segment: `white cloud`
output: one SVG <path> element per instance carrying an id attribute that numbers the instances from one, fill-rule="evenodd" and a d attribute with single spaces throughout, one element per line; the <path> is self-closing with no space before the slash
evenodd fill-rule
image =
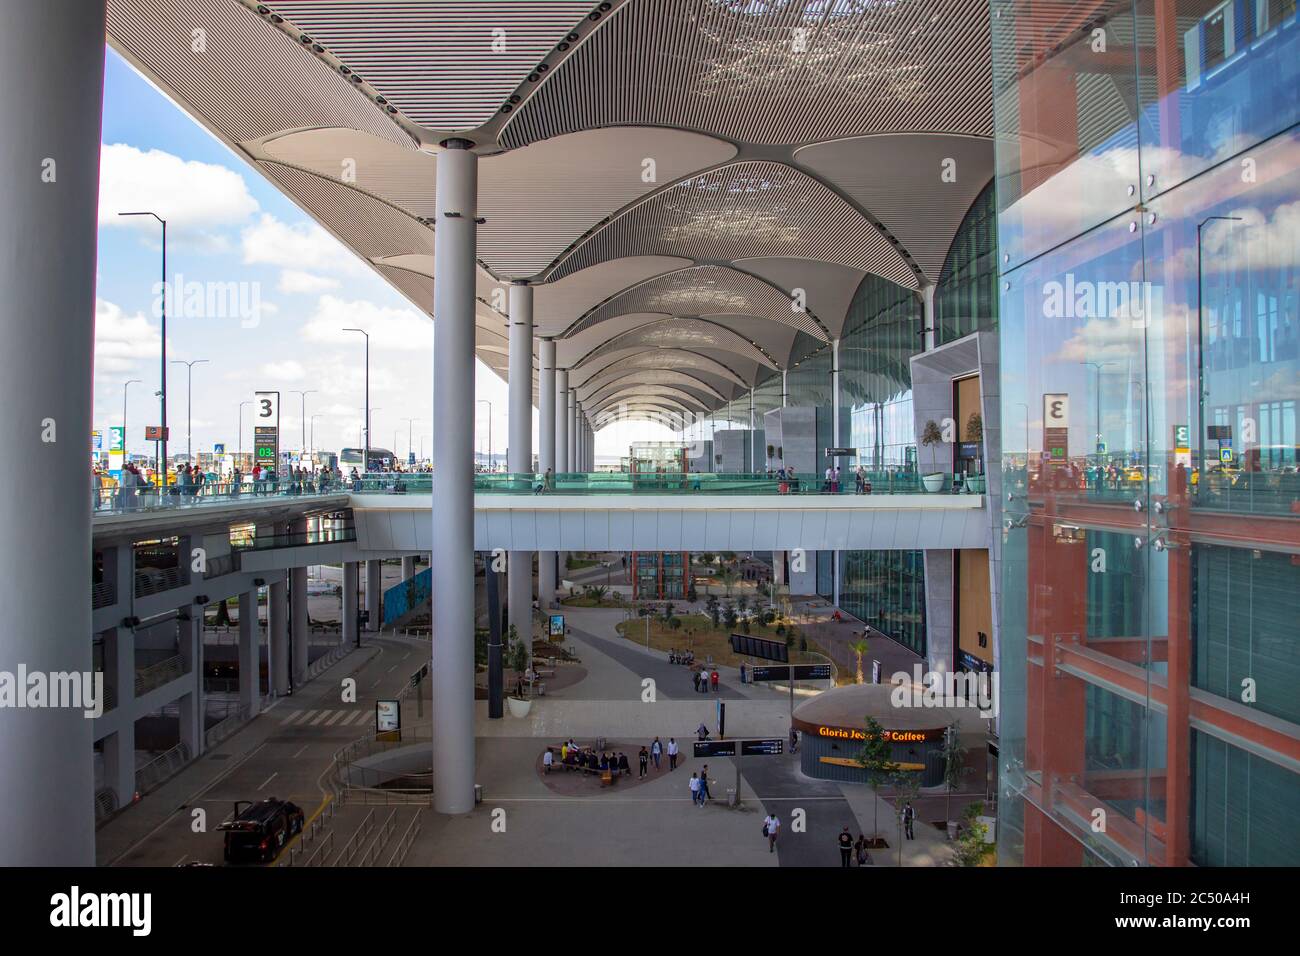
<path id="1" fill-rule="evenodd" d="M 339 287 L 340 283 L 335 279 L 298 270 L 286 269 L 281 272 L 278 287 L 279 291 L 288 294 L 316 294 Z"/>
<path id="2" fill-rule="evenodd" d="M 241 233 L 243 260 L 245 264 L 264 264 L 299 271 L 306 265 L 320 272 L 332 273 L 341 272 L 355 277 L 364 274 L 365 268 L 359 259 L 345 246 L 314 222 L 306 220 L 294 225 L 287 224 L 264 212 L 255 223 L 246 227 Z"/>
<path id="3" fill-rule="evenodd" d="M 387 350 L 407 352 L 433 349 L 433 324 L 427 316 L 413 309 L 381 306 L 366 300 L 347 301 L 332 295 L 322 295 L 315 310 L 302 327 L 303 338 L 309 342 L 339 346 L 350 344 L 358 346 L 362 344 L 357 334 L 340 331 L 345 327 L 358 328 L 369 332 L 372 351 Z"/>
<path id="4" fill-rule="evenodd" d="M 95 371 L 97 376 L 124 378 L 137 371 L 144 361 L 157 361 L 160 353 L 159 326 L 150 321 L 143 313 L 128 315 L 115 303 L 96 298 L 95 350 Z"/>
<path id="5" fill-rule="evenodd" d="M 153 234 L 159 226 L 151 217 L 123 217 L 122 212 L 152 211 L 167 220 L 169 237 L 206 239 L 210 244 L 223 245 L 225 241 L 211 232 L 216 227 L 238 225 L 258 211 L 259 207 L 240 173 L 223 166 L 184 159 L 157 149 L 143 151 L 125 144 L 102 145 L 100 178 L 99 225 L 138 229 Z"/>
<path id="6" fill-rule="evenodd" d="M 283 381 L 299 381 L 304 378 L 306 372 L 301 362 L 291 359 L 267 363 L 260 367 L 259 373 L 270 380 Z"/>

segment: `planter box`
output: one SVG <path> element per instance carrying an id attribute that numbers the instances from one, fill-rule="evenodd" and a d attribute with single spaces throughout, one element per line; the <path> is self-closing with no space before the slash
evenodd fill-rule
<path id="1" fill-rule="evenodd" d="M 986 480 L 985 475 L 978 475 L 976 476 L 968 476 L 966 479 L 966 490 L 972 494 L 985 494 Z"/>
<path id="2" fill-rule="evenodd" d="M 943 473 L 937 473 L 922 476 L 922 484 L 926 491 L 930 493 L 936 493 L 941 491 L 943 487 L 944 477 Z"/>
<path id="3" fill-rule="evenodd" d="M 507 704 L 512 717 L 519 718 L 526 718 L 531 710 L 532 700 L 523 700 L 512 697 L 507 697 Z"/>

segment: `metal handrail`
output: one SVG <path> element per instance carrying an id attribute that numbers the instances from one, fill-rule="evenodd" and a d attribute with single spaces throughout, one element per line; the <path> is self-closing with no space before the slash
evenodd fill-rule
<path id="1" fill-rule="evenodd" d="M 145 793 L 161 783 L 188 764 L 191 758 L 188 746 L 182 742 L 164 752 L 136 771 L 136 786 L 139 793 Z"/>
<path id="2" fill-rule="evenodd" d="M 384 849 L 396 828 L 395 820 L 398 811 L 394 808 L 379 829 L 379 833 L 362 856 L 361 866 L 372 866 L 376 864 L 380 852 Z"/>
<path id="3" fill-rule="evenodd" d="M 139 697 L 151 690 L 184 676 L 184 658 L 180 655 L 173 656 L 137 671 L 135 681 L 135 695 Z"/>
<path id="4" fill-rule="evenodd" d="M 358 828 L 348 840 L 333 863 L 334 867 L 351 865 L 352 861 L 360 850 L 361 845 L 367 840 L 374 829 L 374 822 L 375 810 L 371 809 L 367 814 Z"/>
<path id="5" fill-rule="evenodd" d="M 425 809 L 419 808 L 399 841 L 393 855 L 389 860 L 387 867 L 400 867 L 404 861 L 422 827 L 422 816 Z"/>

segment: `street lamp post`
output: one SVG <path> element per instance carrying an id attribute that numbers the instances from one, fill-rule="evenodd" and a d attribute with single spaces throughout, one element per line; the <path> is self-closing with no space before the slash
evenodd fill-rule
<path id="1" fill-rule="evenodd" d="M 322 417 L 320 413 L 315 413 L 310 418 L 309 432 L 310 436 L 309 441 L 309 452 L 314 454 L 314 421 L 316 417 Z"/>
<path id="2" fill-rule="evenodd" d="M 492 403 L 488 400 L 479 399 L 475 404 L 486 404 L 489 410 L 488 419 L 488 454 L 487 471 L 492 472 Z"/>
<path id="3" fill-rule="evenodd" d="M 302 444 L 302 449 L 304 453 L 307 451 L 306 445 L 307 441 L 307 419 L 305 411 L 305 395 L 318 392 L 315 390 L 307 390 L 303 391 L 297 390 L 291 390 L 291 393 L 300 395 L 301 400 Z"/>
<path id="4" fill-rule="evenodd" d="M 242 410 L 244 406 L 254 404 L 251 400 L 239 403 L 238 433 L 237 437 L 238 451 L 238 455 L 242 461 Z"/>
<path id="5" fill-rule="evenodd" d="M 369 451 L 371 439 L 370 425 L 371 423 L 370 414 L 371 416 L 369 389 L 369 334 L 364 330 L 353 328 L 345 328 L 341 330 L 357 332 L 365 336 L 365 404 L 363 466 L 362 471 L 363 475 L 369 468 Z"/>
<path id="6" fill-rule="evenodd" d="M 413 446 L 413 424 L 419 420 L 409 418 L 402 419 L 408 423 L 408 459 L 413 458 L 414 447 Z"/>
<path id="7" fill-rule="evenodd" d="M 1095 368 L 1097 373 L 1096 398 L 1096 417 L 1095 421 L 1096 427 L 1094 446 L 1098 465 L 1101 465 L 1102 453 L 1100 449 L 1102 435 L 1100 428 L 1101 382 L 1101 372 L 1104 367 L 1118 363 L 1112 361 L 1102 362 L 1085 361 L 1080 363 Z"/>
<path id="8" fill-rule="evenodd" d="M 125 382 L 124 387 L 122 428 L 123 430 L 123 447 L 122 451 L 123 459 L 123 466 L 125 466 L 128 457 L 127 454 L 127 394 L 130 384 L 143 382 L 141 380 L 133 379 Z"/>
<path id="9" fill-rule="evenodd" d="M 165 490 L 167 479 L 166 465 L 167 453 L 167 406 L 166 343 L 167 339 L 166 326 L 167 282 L 166 271 L 166 220 L 151 211 L 118 213 L 122 216 L 153 216 L 161 225 L 162 233 L 160 318 L 161 322 L 160 347 L 160 372 L 161 380 L 160 395 L 162 439 L 158 447 L 157 458 L 157 470 L 160 489 Z"/>
<path id="10" fill-rule="evenodd" d="M 207 359 L 189 361 L 179 360 L 172 360 L 171 364 L 182 364 L 187 366 L 187 461 L 193 467 L 194 461 L 192 450 L 192 369 L 194 365 L 208 363 Z"/>

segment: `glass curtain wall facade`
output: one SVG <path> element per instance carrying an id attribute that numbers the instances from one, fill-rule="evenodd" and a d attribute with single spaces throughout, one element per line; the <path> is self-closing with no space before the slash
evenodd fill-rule
<path id="1" fill-rule="evenodd" d="M 1004 532 L 1001 598 L 1000 863 L 1034 865 L 1300 864 L 1300 748 L 1295 689 L 1300 646 L 1294 627 L 1300 583 L 1300 480 L 1296 473 L 1295 403 L 1300 396 L 1300 178 L 1300 31 L 1293 1 L 1116 0 L 1074 4 L 1068 27 L 1054 1 L 994 0 L 992 16 L 1003 421 Z"/>
<path id="2" fill-rule="evenodd" d="M 994 185 L 991 180 L 967 212 L 950 248 L 936 289 L 934 305 L 937 345 L 944 345 L 977 331 L 991 331 L 997 328 L 997 211 Z"/>

